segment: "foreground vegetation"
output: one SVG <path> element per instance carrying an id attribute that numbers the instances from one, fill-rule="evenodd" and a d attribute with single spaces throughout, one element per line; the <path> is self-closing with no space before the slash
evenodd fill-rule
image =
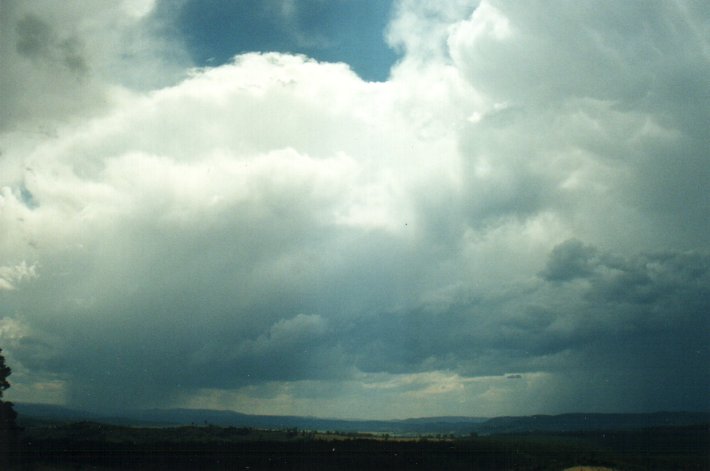
<path id="1" fill-rule="evenodd" d="M 677 469 L 700 470 L 710 469 L 710 434 L 708 426 L 674 427 L 622 432 L 598 432 L 455 437 L 437 436 L 414 438 L 395 438 L 382 435 L 325 433 L 295 430 L 268 431 L 234 427 L 192 426 L 162 428 L 128 427 L 85 422 L 66 424 L 35 423 L 26 425 L 22 437 L 22 444 L 13 457 L 15 469 L 284 469 L 299 470 L 446 469 L 559 470 L 578 465 L 603 466 L 619 470 Z"/>

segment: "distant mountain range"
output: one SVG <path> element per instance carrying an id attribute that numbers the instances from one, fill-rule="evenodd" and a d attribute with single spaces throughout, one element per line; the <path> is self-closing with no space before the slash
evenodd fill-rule
<path id="1" fill-rule="evenodd" d="M 105 415 L 54 405 L 23 403 L 16 403 L 15 408 L 24 423 L 38 422 L 65 422 L 90 421 L 124 425 L 146 426 L 209 425 L 274 429 L 297 428 L 303 430 L 386 433 L 405 435 L 445 434 L 466 435 L 473 433 L 485 435 L 513 433 L 590 431 L 599 430 L 630 430 L 657 427 L 680 426 L 710 423 L 710 412 L 666 412 L 631 414 L 572 414 L 485 418 L 475 417 L 433 417 L 398 420 L 352 420 L 291 416 L 251 415 L 230 411 L 191 409 L 157 409 L 131 410 Z"/>

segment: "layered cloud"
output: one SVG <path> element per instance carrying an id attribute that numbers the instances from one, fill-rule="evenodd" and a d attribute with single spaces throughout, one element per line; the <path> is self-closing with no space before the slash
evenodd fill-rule
<path id="1" fill-rule="evenodd" d="M 346 65 L 279 53 L 248 53 L 216 68 L 194 68 L 180 78 L 187 57 L 160 39 L 165 16 L 151 14 L 152 3 L 126 2 L 111 10 L 87 10 L 77 17 L 13 2 L 3 20 L 3 54 L 14 66 L 1 72 L 11 100 L 0 127 L 0 338 L 15 372 L 13 389 L 33 400 L 62 400 L 89 408 L 183 405 L 231 408 L 249 412 L 360 416 L 483 415 L 590 410 L 706 409 L 708 378 L 697 374 L 707 363 L 710 262 L 708 247 L 707 148 L 708 96 L 702 85 L 710 75 L 708 12 L 695 3 L 583 6 L 569 3 L 451 2 L 438 8 L 413 0 L 396 4 L 386 38 L 404 54 L 386 82 L 365 82 Z M 147 49 L 130 60 L 118 45 L 99 52 L 98 45 L 120 37 L 147 38 Z M 136 65 L 131 73 L 110 74 L 121 64 Z M 106 34 L 95 25 L 119 25 Z"/>

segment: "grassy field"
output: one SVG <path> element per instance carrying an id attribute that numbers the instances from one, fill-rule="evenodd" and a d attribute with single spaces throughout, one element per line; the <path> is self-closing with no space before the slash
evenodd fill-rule
<path id="1" fill-rule="evenodd" d="M 403 470 L 417 469 L 426 470 L 562 470 L 566 469 L 663 470 L 710 470 L 710 434 L 707 426 L 648 429 L 639 431 L 504 435 L 481 437 L 435 437 L 401 438 L 378 435 L 325 433 L 295 430 L 258 430 L 247 428 L 204 426 L 192 426 L 161 428 L 118 426 L 87 422 L 66 424 L 39 424 L 25 428 L 21 447 L 14 456 L 14 469 L 46 470 L 79 469 L 217 469 L 372 470 L 376 469 Z"/>

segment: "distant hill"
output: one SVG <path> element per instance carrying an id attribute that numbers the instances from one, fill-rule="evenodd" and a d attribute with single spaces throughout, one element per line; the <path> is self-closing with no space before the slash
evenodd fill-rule
<path id="1" fill-rule="evenodd" d="M 65 421 L 94 420 L 100 418 L 100 415 L 80 410 L 68 408 L 63 406 L 48 404 L 22 403 L 14 403 L 14 408 L 21 418 L 28 416 L 37 419 L 48 420 Z"/>
<path id="2" fill-rule="evenodd" d="M 121 425 L 146 425 L 163 426 L 186 425 L 209 425 L 258 428 L 265 429 L 287 429 L 296 428 L 304 430 L 387 433 L 396 434 L 451 434 L 462 435 L 469 434 L 479 424 L 488 419 L 471 417 L 439 417 L 398 420 L 353 420 L 290 416 L 251 415 L 225 410 L 179 409 L 155 409 L 131 410 L 104 415 L 53 405 L 22 403 L 16 403 L 15 407 L 20 417 L 20 421 L 44 421 L 65 422 L 90 421 Z"/>
<path id="3" fill-rule="evenodd" d="M 568 432 L 606 430 L 633 430 L 657 427 L 668 427 L 683 426 L 710 423 L 710 412 L 657 412 L 655 413 L 621 414 L 602 414 L 598 413 L 590 414 L 579 413 L 555 415 L 540 415 L 517 417 L 498 417 L 490 419 L 480 425 L 477 430 L 479 433 L 488 434 L 539 432 Z"/>
<path id="4" fill-rule="evenodd" d="M 54 423 L 64 423 L 84 421 L 88 421 L 105 423 L 117 425 L 138 425 L 143 426 L 158 425 L 170 425 L 175 423 L 170 421 L 165 422 L 159 421 L 155 422 L 148 420 L 144 421 L 138 417 L 130 417 L 124 414 L 108 415 L 76 409 L 68 408 L 63 406 L 48 404 L 24 403 L 14 403 L 14 408 L 18 414 L 19 425 Z"/>
<path id="5" fill-rule="evenodd" d="M 271 429 L 293 429 L 327 431 L 387 433 L 405 435 L 447 434 L 467 435 L 473 432 L 486 435 L 534 432 L 560 432 L 606 430 L 631 430 L 655 427 L 681 426 L 710 423 L 710 413 L 694 412 L 664 412 L 641 414 L 584 414 L 540 415 L 517 417 L 498 417 L 489 419 L 477 417 L 430 417 L 399 420 L 352 420 L 291 416 L 250 415 L 231 411 L 192 409 L 156 409 L 132 410 L 104 415 L 53 405 L 19 403 L 15 405 L 21 422 L 38 421 L 72 422 L 89 421 L 120 425 L 133 425 L 140 426 L 209 425 Z"/>

